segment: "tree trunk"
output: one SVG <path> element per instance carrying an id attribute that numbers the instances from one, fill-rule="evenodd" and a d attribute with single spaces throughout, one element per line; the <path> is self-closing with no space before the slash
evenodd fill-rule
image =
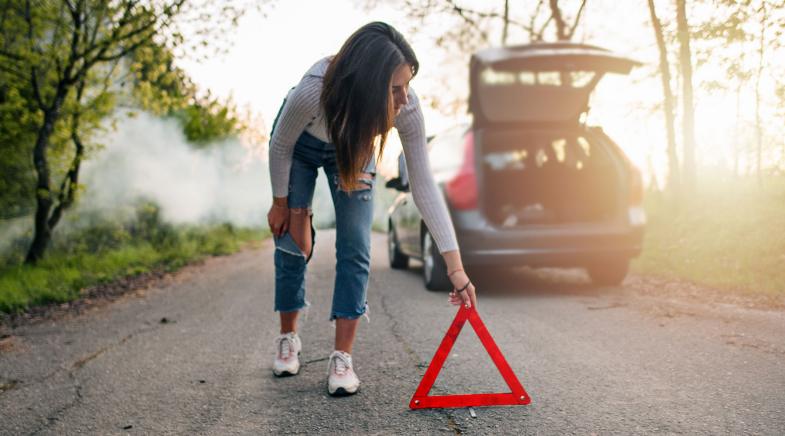
<path id="1" fill-rule="evenodd" d="M 502 46 L 507 45 L 508 34 L 509 22 L 509 0 L 504 0 L 504 9 L 502 37 Z"/>
<path id="2" fill-rule="evenodd" d="M 41 259 L 51 239 L 51 228 L 49 224 L 49 216 L 53 203 L 50 185 L 50 174 L 47 159 L 47 152 L 50 138 L 54 130 L 55 124 L 60 116 L 62 105 L 68 93 L 68 88 L 63 80 L 57 85 L 52 104 L 43 109 L 44 115 L 43 122 L 38 132 L 33 153 L 34 167 L 37 175 L 36 196 L 36 211 L 34 219 L 34 237 L 25 259 L 25 264 L 35 264 Z"/>
<path id="3" fill-rule="evenodd" d="M 567 30 L 567 26 L 558 4 L 558 0 L 549 0 L 549 3 L 551 11 L 551 17 L 553 18 L 556 29 L 557 37 L 557 41 L 566 41 L 570 39 Z M 560 82 L 563 86 L 567 87 L 571 85 L 571 76 L 567 71 L 562 71 L 560 74 Z"/>
<path id="4" fill-rule="evenodd" d="M 765 43 L 765 31 L 767 18 L 766 4 L 764 0 L 761 4 L 760 10 L 761 14 L 760 29 L 760 36 L 758 52 L 758 64 L 756 73 L 755 94 L 755 121 L 756 143 L 756 174 L 759 188 L 762 186 L 762 143 L 763 139 L 760 108 L 761 102 L 760 83 L 764 65 Z"/>
<path id="5" fill-rule="evenodd" d="M 48 224 L 49 216 L 52 205 L 49 170 L 47 160 L 47 151 L 49 139 L 53 131 L 55 122 L 57 118 L 60 106 L 44 112 L 44 122 L 38 132 L 33 153 L 34 166 L 37 174 L 36 197 L 36 210 L 34 218 L 34 236 L 25 260 L 25 264 L 35 264 L 41 259 L 51 239 L 51 230 Z"/>
<path id="6" fill-rule="evenodd" d="M 691 56 L 689 27 L 686 14 L 686 0 L 676 0 L 677 10 L 677 20 L 680 60 L 680 67 L 682 78 L 682 90 L 683 116 L 682 123 L 684 166 L 683 177 L 684 187 L 691 192 L 695 186 L 696 156 L 694 126 L 694 112 Z"/>
<path id="7" fill-rule="evenodd" d="M 560 41 L 569 40 L 569 36 L 567 31 L 568 27 L 562 15 L 558 5 L 558 0 L 549 0 L 549 3 L 556 28 L 557 34 L 557 40 Z"/>
<path id="8" fill-rule="evenodd" d="M 84 145 L 79 134 L 79 114 L 77 111 L 73 117 L 73 122 L 71 130 L 71 137 L 75 147 L 75 154 L 70 167 L 61 184 L 57 205 L 49 218 L 48 225 L 51 232 L 57 225 L 63 214 L 73 203 L 75 199 L 75 193 L 78 188 L 79 172 L 85 149 Z M 81 88 L 79 93 L 81 96 Z"/>
<path id="9" fill-rule="evenodd" d="M 734 130 L 733 137 L 733 175 L 737 178 L 739 175 L 740 146 L 740 138 L 741 108 L 741 93 L 744 81 L 739 79 L 736 90 L 736 109 Z"/>
<path id="10" fill-rule="evenodd" d="M 667 151 L 669 170 L 666 185 L 666 189 L 672 194 L 678 194 L 680 186 L 679 162 L 676 150 L 675 127 L 674 100 L 670 84 L 671 80 L 670 71 L 670 67 L 667 56 L 667 49 L 662 30 L 661 23 L 656 13 L 654 2 L 653 0 L 648 0 L 648 4 L 653 28 L 659 52 L 659 66 L 664 98 L 663 107 L 666 127 L 667 143 Z"/>

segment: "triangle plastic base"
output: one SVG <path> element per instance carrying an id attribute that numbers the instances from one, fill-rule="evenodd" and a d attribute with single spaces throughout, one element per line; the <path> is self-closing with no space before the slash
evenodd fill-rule
<path id="1" fill-rule="evenodd" d="M 482 321 L 474 307 L 468 309 L 462 305 L 435 354 L 409 404 L 410 409 L 471 407 L 482 406 L 515 405 L 526 405 L 530 403 L 531 399 L 512 370 Z M 471 325 L 505 381 L 512 391 L 508 393 L 493 393 L 432 396 L 428 395 L 467 319 Z"/>

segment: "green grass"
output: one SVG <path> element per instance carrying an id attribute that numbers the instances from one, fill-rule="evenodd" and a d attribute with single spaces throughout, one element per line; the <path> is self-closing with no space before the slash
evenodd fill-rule
<path id="1" fill-rule="evenodd" d="M 35 266 L 23 265 L 19 262 L 19 256 L 6 258 L 4 264 L 0 264 L 0 312 L 20 312 L 32 306 L 55 302 L 66 302 L 78 298 L 83 288 L 155 270 L 173 271 L 189 263 L 209 256 L 229 254 L 235 252 L 248 243 L 266 238 L 270 232 L 257 229 L 239 229 L 227 224 L 204 226 L 184 226 L 176 227 L 160 222 L 155 208 L 153 216 L 140 214 L 136 222 L 123 225 L 104 222 L 55 242 L 45 258 Z"/>
<path id="2" fill-rule="evenodd" d="M 696 194 L 684 200 L 678 211 L 674 212 L 664 197 L 657 193 L 650 194 L 645 201 L 649 221 L 642 254 L 632 265 L 635 272 L 669 278 L 683 279 L 723 289 L 734 289 L 752 293 L 785 295 L 785 177 L 768 178 L 760 188 L 754 180 L 715 178 L 712 184 L 699 186 Z"/>

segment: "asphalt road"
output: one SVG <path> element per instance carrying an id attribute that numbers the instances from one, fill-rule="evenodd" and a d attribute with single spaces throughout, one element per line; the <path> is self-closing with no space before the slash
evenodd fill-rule
<path id="1" fill-rule="evenodd" d="M 419 434 L 785 434 L 785 315 L 784 311 L 745 308 L 730 304 L 702 303 L 637 291 L 632 285 L 611 289 L 591 289 L 583 272 L 520 271 L 491 277 L 475 277 L 480 294 L 479 313 L 532 399 L 529 406 L 475 408 L 476 418 L 466 409 L 409 411 L 408 402 L 455 313 L 445 293 L 428 292 L 423 288 L 418 265 L 405 272 L 388 269 L 384 235 L 373 235 L 373 270 L 369 288 L 370 322 L 362 321 L 354 353 L 356 370 L 363 383 L 359 395 L 334 399 L 325 394 L 326 367 L 334 332 L 328 319 L 333 280 L 334 232 L 320 231 L 308 275 L 308 299 L 314 304 L 301 324 L 304 366 L 299 376 L 277 379 L 269 371 L 278 316 L 272 311 L 273 291 L 272 244 L 184 269 L 170 280 L 79 316 L 14 329 L 0 352 L 0 434 L 276 434 L 280 433 Z M 468 324 L 459 338 L 432 392 L 439 394 L 506 391 L 506 387 Z"/>

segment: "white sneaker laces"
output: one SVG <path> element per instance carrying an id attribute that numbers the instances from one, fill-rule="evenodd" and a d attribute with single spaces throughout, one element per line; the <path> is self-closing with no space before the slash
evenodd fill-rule
<path id="1" fill-rule="evenodd" d="M 351 367 L 351 358 L 347 357 L 342 354 L 336 353 L 335 356 L 335 365 L 334 370 L 337 375 L 344 375 Z"/>
<path id="2" fill-rule="evenodd" d="M 281 359 L 285 359 L 289 357 L 291 353 L 292 349 L 292 339 L 288 336 L 284 336 L 278 339 L 279 355 Z"/>

